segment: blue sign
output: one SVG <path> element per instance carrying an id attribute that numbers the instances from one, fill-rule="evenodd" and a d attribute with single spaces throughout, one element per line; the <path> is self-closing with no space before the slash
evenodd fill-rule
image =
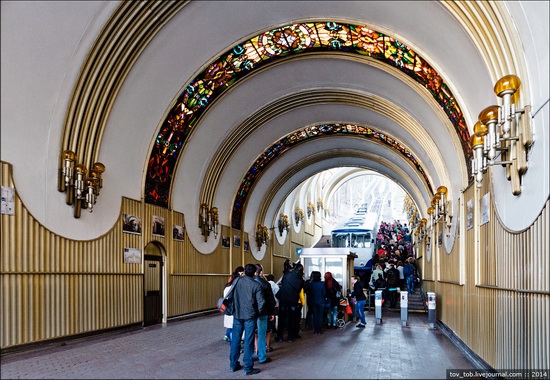
<path id="1" fill-rule="evenodd" d="M 301 255 L 303 248 L 296 248 L 296 255 L 299 256 Z"/>

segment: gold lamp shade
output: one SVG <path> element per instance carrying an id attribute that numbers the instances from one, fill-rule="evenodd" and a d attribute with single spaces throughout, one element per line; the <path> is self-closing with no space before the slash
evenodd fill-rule
<path id="1" fill-rule="evenodd" d="M 482 135 L 474 134 L 470 137 L 470 145 L 473 149 L 479 146 L 483 146 L 484 144 L 484 138 Z"/>
<path id="2" fill-rule="evenodd" d="M 92 169 L 93 170 L 97 171 L 97 172 L 101 173 L 105 172 L 105 166 L 101 162 L 97 162 L 93 164 Z"/>
<path id="3" fill-rule="evenodd" d="M 69 150 L 64 150 L 63 155 L 64 159 L 71 160 L 69 161 L 74 161 L 76 157 L 75 153 L 73 151 Z"/>
<path id="4" fill-rule="evenodd" d="M 500 97 L 508 93 L 515 93 L 519 88 L 521 84 L 520 78 L 515 75 L 511 74 L 512 75 L 507 75 L 498 80 L 494 87 L 494 93 Z"/>
<path id="5" fill-rule="evenodd" d="M 80 164 L 79 164 L 75 166 L 75 171 L 78 173 L 83 173 L 81 174 L 85 175 L 87 174 L 87 170 L 85 166 Z"/>
<path id="6" fill-rule="evenodd" d="M 434 208 L 432 207 L 430 207 L 427 209 L 427 213 L 431 215 L 434 211 Z"/>
<path id="7" fill-rule="evenodd" d="M 422 218 L 421 222 L 425 225 L 426 223 L 427 225 L 428 220 L 426 218 Z"/>
<path id="8" fill-rule="evenodd" d="M 443 186 L 439 186 L 437 190 L 437 193 L 440 194 L 444 195 L 448 193 L 448 191 L 447 187 Z"/>
<path id="9" fill-rule="evenodd" d="M 474 126 L 474 133 L 480 135 L 480 136 L 484 136 L 488 134 L 488 130 L 487 127 L 481 122 L 479 121 L 478 120 Z"/>
<path id="10" fill-rule="evenodd" d="M 487 124 L 489 122 L 494 121 L 498 121 L 498 115 L 499 107 L 495 105 L 492 105 L 487 107 L 481 111 L 478 117 L 479 121 L 483 124 Z"/>

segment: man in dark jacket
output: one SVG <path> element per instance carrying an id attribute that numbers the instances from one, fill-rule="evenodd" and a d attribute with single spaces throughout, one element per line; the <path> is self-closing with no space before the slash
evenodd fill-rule
<path id="1" fill-rule="evenodd" d="M 248 375 L 256 374 L 261 371 L 253 366 L 254 338 L 257 319 L 260 314 L 264 313 L 266 308 L 264 295 L 261 285 L 253 279 L 256 269 L 255 264 L 247 264 L 245 267 L 245 276 L 241 277 L 234 287 L 233 300 L 233 317 L 234 317 L 231 341 L 230 360 L 230 371 L 233 372 L 243 368 L 239 362 L 241 337 L 244 329 L 244 355 L 243 360 L 245 373 Z"/>
<path id="2" fill-rule="evenodd" d="M 260 313 L 257 320 L 257 340 L 256 349 L 259 363 L 262 364 L 271 362 L 271 358 L 267 358 L 267 338 L 268 322 L 274 319 L 276 302 L 270 283 L 264 278 L 263 268 L 261 264 L 257 263 L 256 266 L 256 272 L 254 278 L 255 281 L 259 283 L 262 288 L 263 294 L 266 302 L 266 306 L 263 312 Z"/>
<path id="3" fill-rule="evenodd" d="M 296 327 L 296 311 L 298 306 L 300 293 L 304 285 L 303 272 L 303 265 L 297 263 L 292 269 L 285 272 L 281 281 L 280 288 L 276 296 L 279 300 L 278 328 L 276 341 L 282 341 L 285 327 L 288 329 L 288 341 L 291 342 L 295 339 L 297 334 Z"/>

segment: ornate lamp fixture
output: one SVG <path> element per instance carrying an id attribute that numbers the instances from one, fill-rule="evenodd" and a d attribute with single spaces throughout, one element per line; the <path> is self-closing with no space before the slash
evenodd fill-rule
<path id="1" fill-rule="evenodd" d="M 63 151 L 63 166 L 59 169 L 58 186 L 58 191 L 66 193 L 66 204 L 74 207 L 73 217 L 80 218 L 82 208 L 88 209 L 90 213 L 93 212 L 93 208 L 97 201 L 102 187 L 102 175 L 105 171 L 105 167 L 100 161 L 93 164 L 89 171 L 84 165 L 76 163 L 76 154 L 70 150 Z"/>
<path id="2" fill-rule="evenodd" d="M 302 223 L 305 217 L 304 211 L 299 207 L 297 206 L 294 214 L 295 218 L 295 223 L 297 227 L 301 221 Z"/>
<path id="3" fill-rule="evenodd" d="M 289 227 L 290 225 L 288 216 L 283 213 L 282 212 L 279 216 L 278 223 L 278 228 L 280 235 L 281 236 L 282 236 L 284 231 L 289 231 Z"/>
<path id="4" fill-rule="evenodd" d="M 269 239 L 269 231 L 267 227 L 259 224 L 257 225 L 256 236 L 256 242 L 258 249 L 259 250 L 260 250 L 262 245 L 267 243 Z"/>
<path id="5" fill-rule="evenodd" d="M 307 213 L 309 219 L 312 215 L 315 215 L 315 208 L 314 204 L 310 201 L 308 204 L 307 209 Z"/>
<path id="6" fill-rule="evenodd" d="M 324 204 L 321 198 L 319 197 L 317 201 L 317 211 L 320 212 L 320 210 L 324 209 Z"/>
<path id="7" fill-rule="evenodd" d="M 418 230 L 420 235 L 420 239 L 422 240 L 426 237 L 427 233 L 427 225 L 428 221 L 426 218 L 422 218 L 419 225 Z"/>
<path id="8" fill-rule="evenodd" d="M 204 237 L 204 241 L 206 242 L 210 232 L 214 232 L 214 237 L 217 238 L 218 232 L 219 221 L 218 208 L 214 207 L 209 208 L 206 203 L 202 203 L 199 210 L 199 223 L 198 225 L 201 231 L 201 233 Z"/>
<path id="9" fill-rule="evenodd" d="M 521 84 L 520 79 L 514 75 L 506 75 L 497 81 L 494 87 L 495 94 L 502 99 L 500 106 L 492 105 L 482 110 L 479 115 L 479 120 L 474 127 L 474 133 L 470 139 L 470 144 L 474 152 L 472 159 L 472 175 L 475 179 L 479 189 L 482 185 L 483 174 L 487 172 L 487 167 L 499 164 L 506 168 L 506 178 L 511 182 L 513 195 L 519 195 L 521 191 L 521 177 L 526 171 L 528 167 L 527 156 L 527 151 L 533 143 L 533 134 L 531 120 L 531 105 L 519 109 L 519 94 L 518 90 Z"/>

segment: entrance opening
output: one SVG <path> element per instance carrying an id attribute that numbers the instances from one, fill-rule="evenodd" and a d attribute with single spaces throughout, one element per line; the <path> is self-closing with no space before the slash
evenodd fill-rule
<path id="1" fill-rule="evenodd" d="M 163 280 L 164 250 L 161 244 L 155 242 L 151 242 L 145 247 L 144 264 L 144 326 L 156 324 L 162 322 L 163 312 L 163 286 L 162 288 Z"/>

